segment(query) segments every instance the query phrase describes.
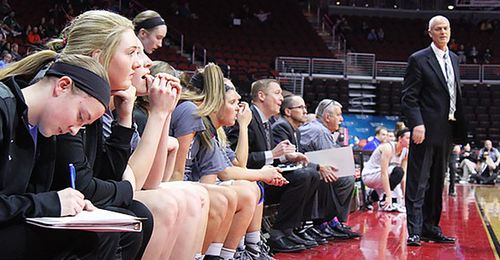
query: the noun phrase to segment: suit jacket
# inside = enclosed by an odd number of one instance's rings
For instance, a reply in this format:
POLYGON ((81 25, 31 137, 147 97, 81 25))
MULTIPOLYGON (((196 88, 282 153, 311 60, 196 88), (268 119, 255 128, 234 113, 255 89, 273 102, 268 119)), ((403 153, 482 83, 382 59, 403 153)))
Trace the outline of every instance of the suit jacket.
POLYGON ((279 117, 272 125, 272 129, 273 139, 274 144, 272 145, 276 145, 279 143, 284 140, 288 140, 298 148, 298 151, 301 151, 300 146, 300 134, 299 130, 294 129, 292 125, 288 122, 288 120, 283 117, 279 117))
MULTIPOLYGON (((264 166, 266 161, 265 156, 265 151, 267 150, 266 143, 265 130, 261 119, 259 114, 254 105, 251 105, 250 108, 252 112, 252 119, 248 127, 249 151, 249 155, 247 163, 247 167, 253 169, 259 169, 264 166)), ((235 150, 238 141, 239 133, 239 125, 237 124, 233 127, 228 129, 227 134, 232 149, 235 150)), ((273 135, 271 130, 270 132, 271 147, 274 147, 275 145, 272 140, 273 140, 273 135)))
MULTIPOLYGON (((402 112, 407 120, 407 124, 411 130, 416 126, 423 124, 426 128, 425 137, 425 142, 429 144, 439 144, 448 137, 449 133, 448 119, 450 98, 446 81, 438 61, 431 47, 429 47, 412 54, 409 58, 404 80, 402 92, 401 106, 402 112)), ((461 97, 460 74, 457 56, 453 53, 449 52, 455 76, 456 88, 456 108, 455 117, 457 121, 453 123, 453 131, 452 135, 454 143, 462 143, 466 142, 465 120, 463 114, 463 109, 461 97)))
MULTIPOLYGON (((301 136, 299 129, 294 129, 288 120, 281 116, 272 124, 272 133, 274 138, 273 145, 277 145, 280 142, 284 140, 288 140, 296 146, 298 152, 304 153, 304 149, 302 149, 300 144, 301 136)), ((319 165, 314 163, 308 163, 308 167, 315 169, 319 171, 319 165)))

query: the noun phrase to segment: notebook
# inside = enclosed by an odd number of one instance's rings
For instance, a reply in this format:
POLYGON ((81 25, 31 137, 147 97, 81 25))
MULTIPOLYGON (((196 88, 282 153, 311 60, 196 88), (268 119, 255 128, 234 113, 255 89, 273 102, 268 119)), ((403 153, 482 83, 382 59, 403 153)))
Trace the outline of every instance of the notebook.
POLYGON ((27 223, 46 228, 57 229, 72 229, 99 232, 141 232, 142 226, 141 218, 111 211, 100 209, 96 209, 92 211, 83 211, 75 216, 57 217, 48 217, 26 218, 27 223))

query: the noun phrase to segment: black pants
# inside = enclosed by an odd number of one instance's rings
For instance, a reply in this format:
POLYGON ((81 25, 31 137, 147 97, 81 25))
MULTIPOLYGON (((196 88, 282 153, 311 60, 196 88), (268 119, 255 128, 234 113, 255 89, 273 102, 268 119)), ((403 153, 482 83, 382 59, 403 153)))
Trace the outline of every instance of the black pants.
POLYGON ((304 212, 309 210, 320 181, 320 177, 316 170, 310 167, 306 167, 294 171, 282 173, 289 182, 289 184, 280 187, 265 185, 265 203, 268 204, 280 203, 277 217, 273 225, 273 229, 282 230, 298 227, 300 226, 304 216, 308 214, 304 212), (310 206, 306 209, 306 205, 310 206))
POLYGON ((444 175, 446 171, 449 153, 450 141, 445 137, 441 144, 428 144, 425 142, 417 145, 411 142, 409 152, 407 178, 405 200, 406 198, 407 220, 408 234, 411 235, 429 235, 442 233, 439 224, 442 208, 442 194, 444 182, 444 175))
MULTIPOLYGON (((338 180, 332 183, 327 183, 321 180, 318 190, 318 212, 322 213, 322 219, 319 220, 319 222, 329 221, 336 216, 340 222, 346 222, 349 213, 350 205, 352 198, 355 180, 354 176, 347 177, 338 178, 338 180)), ((318 223, 318 220, 314 221, 318 223)))
POLYGON ((402 180, 404 175, 404 171, 402 167, 397 166, 395 167, 394 167, 390 174, 389 178, 389 182, 391 191, 393 191, 397 185, 401 183, 402 180))
POLYGON ((59 230, 42 228, 20 222, 0 225, 0 258, 3 259, 115 259, 116 255, 117 245, 120 239, 120 233, 100 233, 72 230, 59 230))
POLYGON ((457 167, 456 167, 458 155, 452 152, 453 146, 452 144, 450 151, 450 154, 448 163, 449 173, 449 192, 452 193, 455 191, 455 187, 456 177, 457 167))
POLYGON ((126 214, 135 216, 146 219, 142 221, 142 232, 138 233, 134 232, 126 232, 120 233, 120 238, 117 244, 118 249, 116 253, 118 258, 125 259, 141 259, 141 258, 150 239, 153 229, 153 217, 151 213, 144 204, 138 201, 134 200, 131 204, 127 209, 116 207, 108 207, 105 209, 126 214))

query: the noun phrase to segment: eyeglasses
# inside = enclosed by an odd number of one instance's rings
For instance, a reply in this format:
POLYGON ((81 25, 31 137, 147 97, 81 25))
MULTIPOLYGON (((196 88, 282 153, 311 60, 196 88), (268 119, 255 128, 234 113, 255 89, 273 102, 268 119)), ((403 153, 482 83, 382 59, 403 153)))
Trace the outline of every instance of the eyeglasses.
POLYGON ((303 110, 307 110, 307 106, 303 105, 299 105, 301 106, 288 107, 288 109, 297 109, 298 108, 303 110))

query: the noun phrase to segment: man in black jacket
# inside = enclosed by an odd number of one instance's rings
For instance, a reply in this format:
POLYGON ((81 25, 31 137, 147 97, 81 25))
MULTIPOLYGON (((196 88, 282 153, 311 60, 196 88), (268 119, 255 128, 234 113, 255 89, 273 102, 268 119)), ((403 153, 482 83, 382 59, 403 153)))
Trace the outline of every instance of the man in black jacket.
POLYGON ((460 78, 457 56, 448 49, 447 45, 450 38, 451 31, 448 19, 442 16, 435 16, 429 22, 428 32, 432 40, 432 45, 413 54, 409 58, 403 85, 401 107, 409 127, 412 131, 408 163, 407 176, 406 199, 408 234, 408 245, 420 246, 422 240, 443 243, 455 243, 455 238, 444 236, 439 224, 442 207, 442 194, 444 178, 451 143, 462 143, 466 140, 465 124, 461 99, 460 78))
MULTIPOLYGON (((293 233, 293 229, 299 227, 303 218, 305 205, 310 202, 319 184, 319 175, 304 168, 293 171, 283 172, 283 175, 290 183, 282 187, 265 185, 265 204, 280 203, 278 215, 271 231, 269 242, 273 250, 279 252, 297 252, 318 244, 313 241, 305 241, 293 233)), ((248 128, 249 148, 248 168, 256 169, 279 162, 307 162, 307 158, 303 154, 296 152, 296 147, 286 140, 274 145, 269 119, 279 113, 280 106, 283 100, 281 87, 276 80, 265 79, 253 82, 251 91, 253 103, 251 107, 253 118, 248 128)), ((232 145, 236 147, 239 130, 236 126, 228 130, 228 137, 232 145)))

